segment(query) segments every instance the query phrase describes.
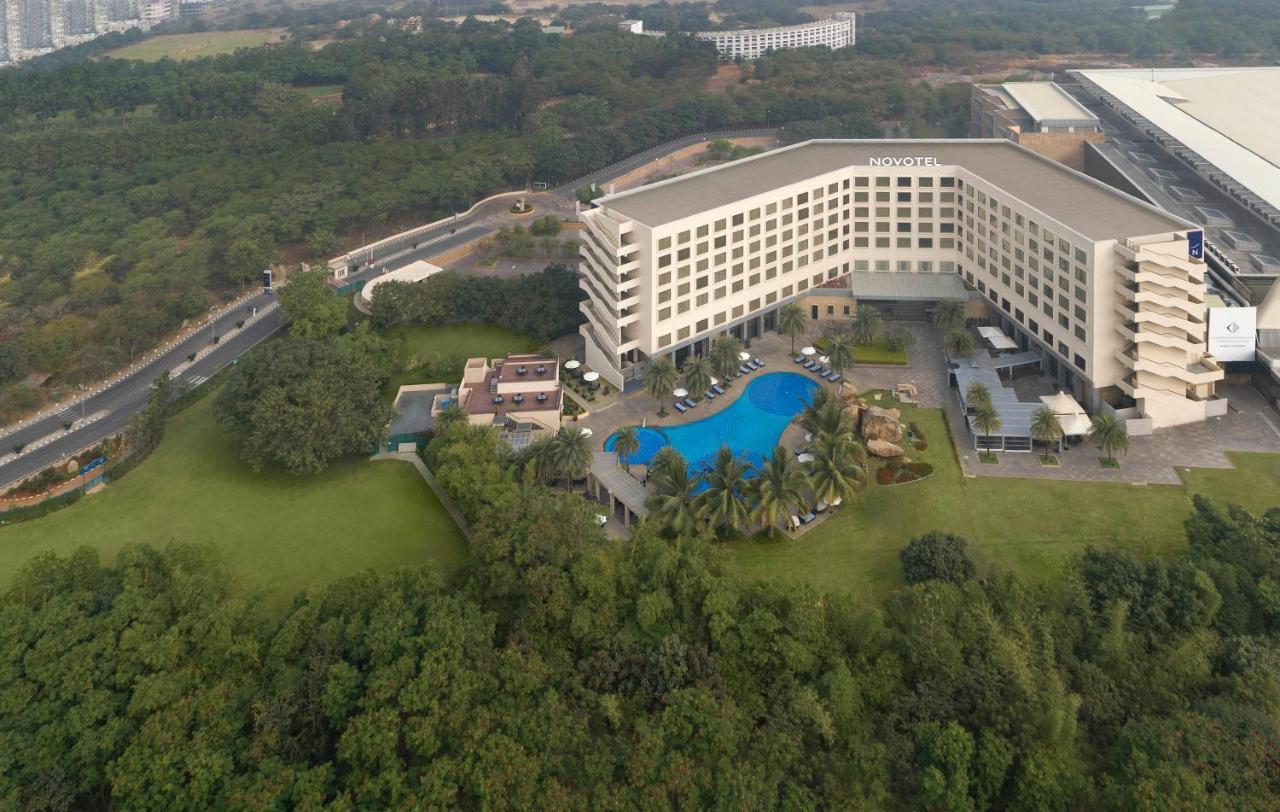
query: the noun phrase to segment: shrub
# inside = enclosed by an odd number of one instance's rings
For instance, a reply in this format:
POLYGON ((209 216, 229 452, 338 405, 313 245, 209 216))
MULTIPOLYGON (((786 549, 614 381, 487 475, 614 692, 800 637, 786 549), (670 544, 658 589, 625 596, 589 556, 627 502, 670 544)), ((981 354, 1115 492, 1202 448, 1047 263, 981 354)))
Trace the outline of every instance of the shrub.
POLYGON ((930 580, 939 580, 959 584, 974 577, 976 569, 968 553, 968 543, 966 539, 948 533, 934 532, 913 539, 899 554, 905 580, 909 585, 930 580))
POLYGON ((928 444, 925 440, 921 439, 915 442, 914 445, 915 449, 922 452, 928 449, 928 444))
POLYGON ((878 483, 882 485, 888 485, 893 484, 895 475, 895 470, 888 466, 884 466, 877 470, 876 478, 878 483))

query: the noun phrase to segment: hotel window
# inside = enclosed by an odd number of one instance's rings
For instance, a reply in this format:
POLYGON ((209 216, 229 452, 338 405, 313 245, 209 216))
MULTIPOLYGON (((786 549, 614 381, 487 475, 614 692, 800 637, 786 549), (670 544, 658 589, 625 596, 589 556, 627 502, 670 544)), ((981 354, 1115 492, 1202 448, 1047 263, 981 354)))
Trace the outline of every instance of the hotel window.
POLYGON ((865 248, 869 247, 869 239, 866 237, 854 237, 854 248, 865 248))
POLYGON ((1065 329, 1070 327, 1070 322, 1067 316, 1059 314, 1058 318, 1058 322, 1061 327, 1065 329))
POLYGON ((721 299, 725 297, 727 293, 727 288, 722 286, 715 289, 714 295, 716 299, 721 299))
POLYGON ((897 238, 895 243, 897 248, 912 248, 912 241, 910 237, 901 237, 897 238))
POLYGON ((869 186, 869 178, 865 176, 859 176, 854 178, 854 186, 857 188, 864 188, 869 186))
POLYGON ((697 238, 703 238, 708 236, 709 231, 709 227, 706 225, 702 225, 697 228, 696 233, 697 238))
POLYGON ((918 238, 918 247, 924 249, 929 249, 933 248, 933 238, 918 238))
POLYGON ((735 280, 732 285, 732 289, 733 293, 737 293, 743 290, 744 285, 742 280, 735 280))
POLYGON ((879 188, 885 188, 890 187, 891 183, 891 178, 884 176, 877 176, 875 180, 875 186, 879 188))
POLYGON ((901 203, 906 202, 908 203, 912 201, 912 192, 898 192, 896 198, 897 202, 901 203))
POLYGON ((723 324, 727 319, 727 312, 721 312, 715 315, 715 323, 717 326, 723 324))
POLYGON ((668 346, 671 342, 671 334, 667 333, 659 337, 658 342, 658 347, 663 347, 668 346))
POLYGON ((671 281, 671 272, 665 272, 660 274, 658 278, 658 282, 659 286, 669 285, 671 281))
POLYGON ((732 225, 736 227, 737 226, 743 225, 744 219, 744 215, 740 213, 733 215, 732 220, 732 225))
POLYGON ((671 246, 671 236, 661 238, 658 242, 658 248, 660 251, 669 249, 671 246))
POLYGON ((881 203, 887 203, 891 201, 891 194, 888 192, 877 192, 875 198, 876 202, 881 203))
POLYGON ((669 289, 659 291, 658 300, 659 304, 664 303, 669 301, 671 296, 671 291, 669 289))
POLYGON ((682 314, 689 311, 691 308, 691 303, 688 299, 677 303, 677 313, 682 314))
POLYGON ((701 307, 706 305, 709 301, 709 297, 707 293, 702 293, 697 296, 696 302, 696 306, 701 307))
POLYGON ((678 340, 683 340, 689 337, 691 330, 689 326, 685 326, 678 329, 677 333, 678 337, 678 340))
POLYGON ((688 260, 690 257, 690 249, 686 248, 682 248, 678 250, 677 259, 682 262, 688 260))
POLYGON ((1085 359, 1077 354, 1073 356, 1073 362, 1075 366, 1083 372, 1086 370, 1085 359))
POLYGON ((671 315, 671 311, 670 307, 658 309, 658 320, 661 321, 669 319, 671 315))
POLYGON ((891 247, 891 242, 890 238, 886 237, 876 237, 876 248, 887 248, 891 247))

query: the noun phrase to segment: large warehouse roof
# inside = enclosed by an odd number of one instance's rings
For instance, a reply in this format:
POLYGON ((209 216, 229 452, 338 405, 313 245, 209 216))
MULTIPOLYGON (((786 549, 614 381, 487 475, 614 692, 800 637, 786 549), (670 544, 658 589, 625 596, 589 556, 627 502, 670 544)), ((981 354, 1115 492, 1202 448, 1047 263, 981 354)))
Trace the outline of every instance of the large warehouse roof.
POLYGON ((1013 82, 1003 84, 1001 89, 1036 122, 1070 121, 1086 121, 1097 122, 1097 117, 1089 109, 1052 82, 1013 82))
POLYGON ((1005 139, 815 140, 598 199, 598 204, 647 226, 655 227, 846 167, 870 165, 871 159, 930 157, 940 165, 961 168, 1095 241, 1160 233, 1186 228, 1188 223, 1005 139))
POLYGON ((1272 205, 1280 209, 1280 80, 1280 67, 1255 68, 1079 70, 1079 74, 1272 205))

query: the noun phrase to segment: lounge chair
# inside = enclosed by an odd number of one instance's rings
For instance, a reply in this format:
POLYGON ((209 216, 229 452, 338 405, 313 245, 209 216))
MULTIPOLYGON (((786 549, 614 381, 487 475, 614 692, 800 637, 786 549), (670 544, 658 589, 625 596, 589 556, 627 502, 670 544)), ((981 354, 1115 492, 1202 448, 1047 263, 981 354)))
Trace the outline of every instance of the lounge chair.
POLYGON ((793 514, 789 517, 788 529, 793 530, 798 529, 801 524, 800 516, 793 514))
POLYGON ((686 398, 684 401, 685 406, 689 409, 693 409, 699 404, 690 398, 686 398))
POLYGON ((797 364, 801 364, 805 362, 805 356, 799 355, 794 357, 793 361, 797 364))
POLYGON ((837 373, 833 373, 828 379, 830 382, 835 383, 840 382, 843 376, 837 373))
POLYGON ((704 398, 710 400, 714 400, 716 396, 715 392, 709 389, 704 394, 704 398))
POLYGON ((762 367, 766 365, 766 363, 764 359, 758 357, 753 359, 754 363, 759 367, 762 367))
POLYGON ((674 408, 680 413, 684 413, 688 411, 688 407, 683 404, 683 402, 678 401, 674 404, 674 408))
POLYGON ((813 371, 817 369, 819 365, 811 360, 804 363, 802 367, 808 370, 813 371))
POLYGON ((807 524, 813 522, 817 518, 815 513, 810 511, 801 515, 800 519, 803 524, 807 524))
POLYGON ((721 386, 717 384, 712 386, 712 390, 718 395, 725 395, 725 390, 721 386))
POLYGON ((748 374, 755 370, 743 363, 739 370, 741 374, 748 374))

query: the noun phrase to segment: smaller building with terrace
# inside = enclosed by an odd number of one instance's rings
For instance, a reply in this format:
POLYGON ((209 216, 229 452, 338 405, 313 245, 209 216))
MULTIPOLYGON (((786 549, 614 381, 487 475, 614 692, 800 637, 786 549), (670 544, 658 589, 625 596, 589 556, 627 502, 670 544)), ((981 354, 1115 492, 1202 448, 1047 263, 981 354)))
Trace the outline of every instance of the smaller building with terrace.
POLYGON ((461 406, 471 424, 496 427, 502 430, 503 437, 517 449, 527 446, 539 432, 555 432, 560 428, 563 405, 563 389, 559 379, 559 359, 533 354, 513 354, 492 362, 483 357, 469 358, 465 364, 462 379, 455 391, 436 395, 432 410, 433 417, 455 402, 461 406))

